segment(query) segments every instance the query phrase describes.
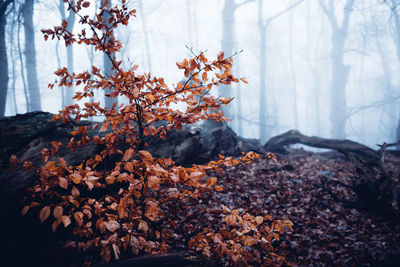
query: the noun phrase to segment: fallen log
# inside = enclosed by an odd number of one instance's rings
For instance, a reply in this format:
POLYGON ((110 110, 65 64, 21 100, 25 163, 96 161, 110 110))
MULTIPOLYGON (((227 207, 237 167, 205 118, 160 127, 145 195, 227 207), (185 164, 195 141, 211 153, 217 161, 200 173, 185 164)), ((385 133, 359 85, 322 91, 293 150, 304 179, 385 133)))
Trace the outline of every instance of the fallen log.
POLYGON ((349 140, 343 139, 345 140, 329 139, 312 136, 307 136, 296 130, 291 130, 278 136, 272 137, 264 146, 265 151, 278 152, 284 152, 286 151, 285 147, 289 145, 298 144, 302 144, 313 147, 318 148, 323 148, 335 150, 342 153, 348 152, 356 155, 361 159, 367 162, 372 163, 377 163, 380 159, 378 153, 374 150, 366 146, 356 142, 349 140))
MULTIPOLYGON (((362 180, 354 182, 355 185, 343 185, 344 187, 351 188, 359 197, 360 201, 367 201, 368 207, 386 211, 388 210, 387 203, 396 216, 400 216, 399 205, 399 191, 396 185, 396 179, 385 169, 385 149, 398 143, 390 144, 382 144, 380 150, 376 151, 362 144, 349 140, 328 139, 312 136, 307 136, 296 130, 291 130, 280 135, 273 137, 264 145, 264 150, 279 153, 287 153, 286 147, 295 144, 303 144, 311 147, 335 150, 345 155, 354 165, 357 173, 362 180), (386 206, 382 206, 381 202, 386 199, 386 206)), ((329 182, 326 181, 322 186, 335 200, 342 202, 351 207, 366 207, 365 203, 353 203, 348 200, 337 198, 329 188, 329 182)))

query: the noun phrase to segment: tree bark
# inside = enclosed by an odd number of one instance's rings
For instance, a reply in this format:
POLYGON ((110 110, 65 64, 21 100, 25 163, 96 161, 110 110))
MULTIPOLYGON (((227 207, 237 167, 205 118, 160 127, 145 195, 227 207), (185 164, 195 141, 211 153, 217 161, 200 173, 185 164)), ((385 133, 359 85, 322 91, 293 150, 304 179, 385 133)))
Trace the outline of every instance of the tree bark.
POLYGON ((31 111, 37 111, 41 110, 41 97, 38 80, 37 74, 36 61, 36 57, 35 38, 33 22, 33 16, 34 0, 25 0, 22 11, 24 23, 25 45, 25 63, 27 76, 27 80, 29 85, 30 108, 28 109, 31 111))

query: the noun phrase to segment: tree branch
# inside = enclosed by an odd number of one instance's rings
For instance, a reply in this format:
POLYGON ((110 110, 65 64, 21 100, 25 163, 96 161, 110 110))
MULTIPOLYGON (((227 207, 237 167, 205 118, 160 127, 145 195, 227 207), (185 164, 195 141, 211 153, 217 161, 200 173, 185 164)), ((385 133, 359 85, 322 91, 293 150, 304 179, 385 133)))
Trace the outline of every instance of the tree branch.
POLYGON ((347 31, 349 24, 350 19, 350 15, 352 11, 352 8, 354 4, 354 0, 347 0, 346 4, 344 8, 344 16, 341 28, 339 29, 341 30, 345 30, 347 31))
POLYGON ((329 6, 329 10, 327 7, 323 2, 322 0, 318 0, 320 6, 323 11, 328 18, 330 22, 331 26, 334 30, 338 30, 339 28, 336 19, 334 15, 334 7, 332 2, 330 0, 329 6))

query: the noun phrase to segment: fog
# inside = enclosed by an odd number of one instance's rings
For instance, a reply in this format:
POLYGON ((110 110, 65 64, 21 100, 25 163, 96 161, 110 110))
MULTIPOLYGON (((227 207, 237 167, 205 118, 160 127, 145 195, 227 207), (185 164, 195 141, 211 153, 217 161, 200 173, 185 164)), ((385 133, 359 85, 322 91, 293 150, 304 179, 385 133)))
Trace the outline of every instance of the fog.
MULTIPOLYGON (((231 118, 230 126, 240 135, 249 138, 257 138, 264 142, 271 137, 292 129, 298 129, 304 134, 330 138, 349 139, 373 146, 386 142, 397 142, 400 137, 400 24, 398 0, 235 0, 138 0, 129 2, 131 7, 137 9, 137 17, 131 20, 129 26, 118 28, 116 35, 124 47, 119 55, 127 68, 132 64, 139 64, 139 72, 148 72, 158 77, 164 77, 170 86, 182 80, 183 74, 174 63, 190 56, 190 49, 196 52, 205 51, 209 58, 215 58, 219 51, 224 50, 226 56, 241 51, 234 59, 234 75, 246 78, 248 84, 241 83, 228 88, 214 89, 213 94, 218 95, 222 93, 234 97, 226 116, 231 118)), ((33 26, 35 55, 41 106, 41 110, 55 113, 68 103, 61 88, 48 89, 47 85, 55 80, 54 70, 69 65, 75 73, 89 69, 92 63, 103 69, 103 55, 86 48, 74 45, 69 53, 62 41, 52 40, 44 41, 41 30, 61 24, 63 13, 59 0, 41 0, 33 2, 33 26), (73 60, 68 61, 68 53, 73 54, 73 60)), ((36 110, 34 105, 27 105, 31 96, 34 83, 28 75, 34 75, 26 69, 28 62, 25 57, 33 58, 28 50, 33 45, 27 39, 24 17, 20 12, 29 0, 14 0, 8 6, 1 23, 5 24, 5 44, 8 66, 7 98, 5 103, 4 116, 36 110)), ((91 8, 87 11, 90 16, 100 1, 91 1, 91 8)), ((79 24, 75 20, 74 31, 79 30, 79 24)), ((96 99, 103 101, 103 96, 97 94, 96 99)), ((8 1, 0 0, 0 7, 8 1)), ((68 11, 64 10, 64 17, 68 16, 68 11)))

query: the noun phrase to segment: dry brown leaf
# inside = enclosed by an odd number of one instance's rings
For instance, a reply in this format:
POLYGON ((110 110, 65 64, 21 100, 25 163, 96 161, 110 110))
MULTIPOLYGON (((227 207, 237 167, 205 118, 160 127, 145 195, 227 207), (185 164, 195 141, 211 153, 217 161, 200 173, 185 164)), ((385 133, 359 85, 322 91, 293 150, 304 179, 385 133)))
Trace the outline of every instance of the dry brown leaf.
POLYGON ((63 208, 60 206, 56 206, 53 211, 53 215, 56 219, 60 219, 62 217, 63 213, 63 208))
POLYGON ((42 224, 49 216, 51 211, 51 210, 49 206, 46 206, 42 208, 40 212, 39 217, 42 224))
POLYGON ((120 224, 116 221, 109 221, 105 222, 105 223, 107 230, 111 231, 109 232, 114 232, 120 228, 120 224))

